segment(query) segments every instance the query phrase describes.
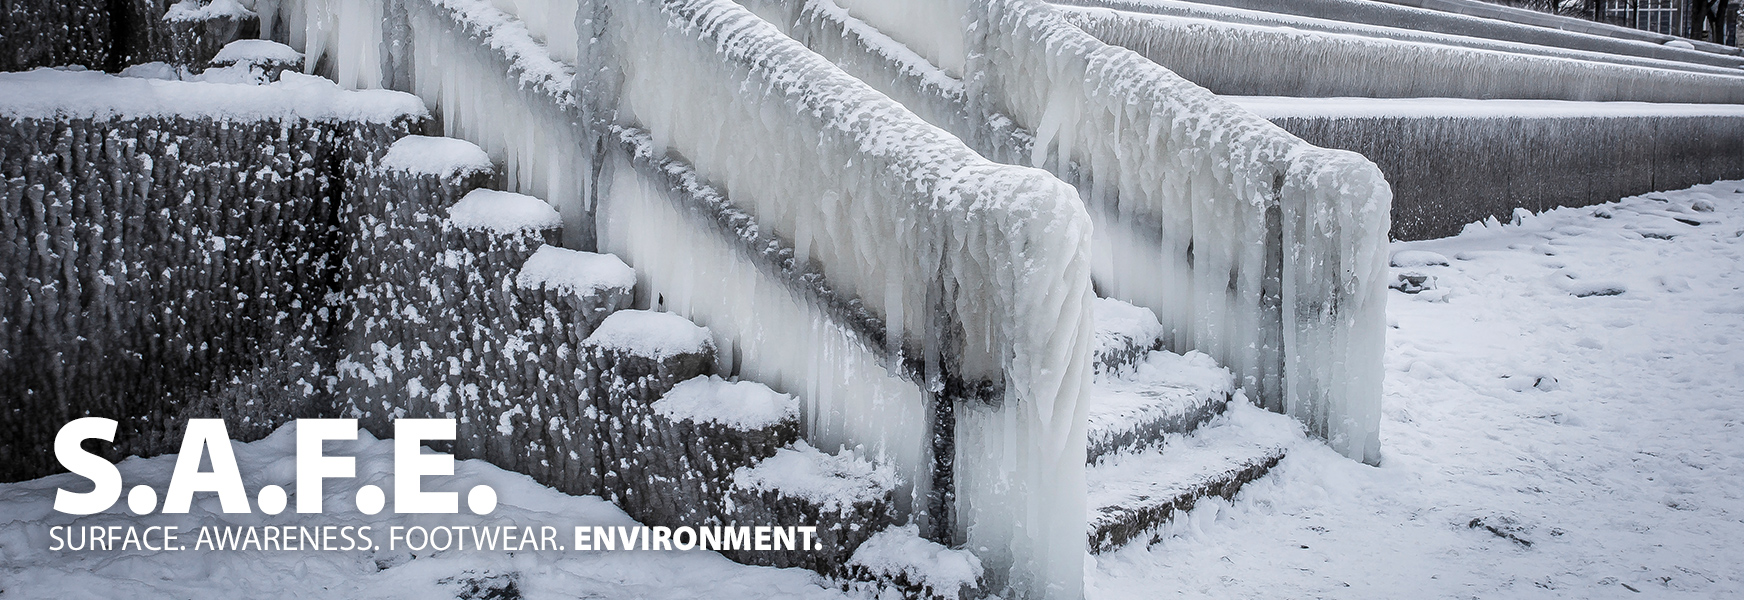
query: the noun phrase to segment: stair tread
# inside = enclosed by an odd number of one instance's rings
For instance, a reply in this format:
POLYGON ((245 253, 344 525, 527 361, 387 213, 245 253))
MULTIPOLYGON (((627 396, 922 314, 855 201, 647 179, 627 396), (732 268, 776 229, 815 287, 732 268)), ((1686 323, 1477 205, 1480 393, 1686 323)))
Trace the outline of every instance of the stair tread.
POLYGON ((1197 352, 1180 355, 1165 351, 1152 351, 1131 368, 1097 377, 1089 398, 1086 433, 1089 446, 1088 461, 1094 463, 1101 457, 1120 451, 1136 451, 1155 444, 1165 434, 1190 432, 1204 422, 1220 413, 1233 392, 1234 384, 1233 376, 1208 356, 1197 352))
POLYGON ((1262 475, 1282 458, 1289 447, 1304 438, 1299 425, 1288 417, 1264 411, 1244 402, 1231 402, 1227 413, 1191 434, 1169 434, 1162 447, 1112 455, 1086 470, 1087 502, 1087 522, 1093 551, 1103 551, 1120 545, 1142 531, 1166 522, 1175 510, 1188 510, 1197 499, 1211 495, 1232 496, 1242 484, 1262 475))

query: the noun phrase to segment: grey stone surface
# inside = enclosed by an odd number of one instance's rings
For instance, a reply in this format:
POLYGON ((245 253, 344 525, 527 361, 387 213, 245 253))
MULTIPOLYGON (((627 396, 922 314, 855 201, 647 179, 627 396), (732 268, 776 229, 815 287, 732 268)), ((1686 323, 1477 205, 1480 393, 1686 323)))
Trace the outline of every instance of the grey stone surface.
POLYGON ((115 442, 104 451, 109 458, 174 451, 185 418, 222 416, 235 439, 259 438, 289 418, 328 414, 329 339, 339 316, 328 295, 338 282, 341 246, 335 233, 346 172, 419 123, 407 120, 388 125, 299 121, 219 121, 208 119, 46 120, 0 120, 0 382, 0 404, 7 412, 0 433, 0 480, 28 479, 59 470, 49 449, 58 426, 80 416, 106 416, 123 422, 115 442))
POLYGON ((1539 212, 1560 206, 1578 207, 1612 201, 1634 195, 1744 176, 1744 117, 1409 118, 1403 117, 1338 118, 1273 118, 1281 127, 1317 146, 1357 151, 1377 163, 1394 189, 1391 237, 1415 241, 1457 234, 1465 224, 1494 217, 1506 222, 1516 207, 1539 212))

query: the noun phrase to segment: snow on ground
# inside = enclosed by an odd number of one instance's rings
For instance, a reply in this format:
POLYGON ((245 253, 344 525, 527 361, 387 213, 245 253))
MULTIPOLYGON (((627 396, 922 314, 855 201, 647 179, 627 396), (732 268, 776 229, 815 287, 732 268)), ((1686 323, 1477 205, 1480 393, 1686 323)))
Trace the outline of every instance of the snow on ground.
MULTIPOLYGON (((573 525, 634 526, 635 522, 616 507, 596 496, 569 496, 478 460, 458 461, 454 477, 425 477, 425 490, 463 492, 480 483, 492 486, 500 500, 494 512, 481 518, 464 509, 456 515, 395 515, 392 510, 393 441, 372 439, 365 431, 356 442, 327 442, 327 456, 357 456, 357 479, 326 479, 322 515, 297 515, 292 508, 279 515, 221 513, 215 493, 197 494, 191 514, 135 516, 119 501, 110 511, 79 518, 52 511, 56 487, 84 491, 91 484, 68 473, 26 482, 0 484, 0 598, 85 598, 408 598, 498 597, 510 583, 525 598, 830 598, 842 595, 821 586, 821 578, 808 571, 738 565, 713 552, 641 551, 486 551, 410 552, 194 550, 199 526, 374 526, 373 539, 384 544, 393 525, 558 527, 557 542, 570 547, 573 525), (172 552, 128 551, 50 552, 49 527, 67 525, 180 526, 177 543, 190 549, 172 552), (388 493, 391 507, 372 517, 358 513, 353 501, 360 486, 374 483, 388 493)), ((250 493, 269 483, 291 489, 295 477, 295 425, 288 425, 262 441, 234 446, 245 486, 250 493)), ((130 459, 120 463, 125 489, 146 482, 161 493, 166 490, 176 455, 130 459)))
MULTIPOLYGON (((1395 275, 1413 275, 1423 292, 1391 292, 1382 467, 1374 468, 1343 458, 1319 442, 1301 441, 1271 474, 1247 486, 1232 502, 1212 499, 1170 527, 1156 545, 1137 544, 1091 559, 1089 598, 1214 597, 1348 598, 1731 597, 1744 592, 1744 429, 1738 409, 1744 375, 1744 182, 1723 182, 1599 206, 1519 215, 1512 224, 1470 225, 1461 237, 1395 244, 1395 275)), ((527 597, 836 597, 810 572, 741 566, 708 552, 451 552, 428 554, 225 551, 55 553, 46 550, 50 525, 177 524, 182 526, 266 524, 631 525, 627 515, 596 497, 570 497, 477 461, 457 463, 457 477, 428 479, 426 487, 457 492, 480 482, 493 485, 502 503, 492 515, 362 516, 350 503, 360 485, 373 483, 391 491, 391 441, 329 443, 328 454, 359 455, 357 480, 328 480, 325 516, 224 515, 210 493, 199 496, 194 515, 132 517, 120 502, 108 513, 76 518, 51 511, 54 489, 81 480, 69 474, 0 486, 0 583, 6 597, 160 597, 181 596, 442 597, 513 581, 527 597)), ((294 435, 287 429, 237 450, 247 489, 294 481, 294 435)), ((165 490, 175 456, 123 461, 124 490, 141 481, 165 490)))
POLYGON ((1270 475, 1247 486, 1233 501, 1204 503, 1148 548, 1142 542, 1096 558, 1089 572, 1089 598, 1209 597, 1348 598, 1736 597, 1744 587, 1744 413, 1744 264, 1744 182, 1723 182, 1592 207, 1518 215, 1515 224, 1473 225, 1458 237, 1394 245, 1394 251, 1429 251, 1449 258, 1447 267, 1411 254, 1393 272, 1431 276, 1423 293, 1391 292, 1381 467, 1365 467, 1311 441, 1298 446, 1270 475))

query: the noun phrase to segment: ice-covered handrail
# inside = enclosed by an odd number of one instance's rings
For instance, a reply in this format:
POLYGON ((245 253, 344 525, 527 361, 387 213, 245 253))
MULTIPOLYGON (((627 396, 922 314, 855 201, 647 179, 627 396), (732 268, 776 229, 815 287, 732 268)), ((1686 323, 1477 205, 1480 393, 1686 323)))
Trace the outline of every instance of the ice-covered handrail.
MULTIPOLYGON (((1041 170, 994 164, 729 0, 610 1, 610 45, 623 74, 618 116, 651 132, 656 145, 681 155, 779 237, 794 240, 797 261, 816 264, 837 289, 857 297, 886 323, 887 354, 926 357, 928 364, 964 381, 990 381, 1001 393, 993 404, 960 403, 955 420, 960 449, 956 470, 958 534, 1002 570, 1015 590, 1074 596, 1080 593, 1083 544, 1082 468, 1083 444, 1083 396, 1089 384, 1090 222, 1068 186, 1041 170)), ((934 380, 930 391, 946 391, 934 380)))
POLYGON ((1174 334, 1174 347, 1199 349, 1217 357, 1272 406, 1296 416, 1348 457, 1378 463, 1378 426, 1383 364, 1386 249, 1391 192, 1379 169, 1358 154, 1315 147, 1132 52, 1103 43, 1066 21, 1057 9, 1031 0, 987 0, 973 4, 971 15, 984 38, 971 47, 971 99, 1009 115, 1037 133, 1032 159, 1076 183, 1099 224, 1096 277, 1101 290, 1154 309, 1174 334))
MULTIPOLYGON (((1067 22, 1058 9, 1030 0, 899 1, 902 10, 926 16, 892 20, 883 0, 754 0, 754 4, 790 2, 803 38, 829 28, 857 29, 859 19, 889 37, 852 49, 822 38, 813 44, 858 63, 900 58, 901 53, 877 51, 879 45, 906 45, 933 65, 964 64, 966 117, 932 117, 949 126, 967 120, 972 128, 955 132, 976 142, 983 154, 1043 166, 1077 186, 1096 222, 1095 276, 1100 292, 1154 309, 1170 331, 1167 341, 1177 350, 1201 349, 1230 367, 1266 406, 1296 415, 1348 457, 1377 463, 1385 261, 1390 189, 1374 165, 1359 155, 1317 148, 1127 50, 1103 43, 1067 22), (927 37, 965 35, 961 45, 928 42, 927 37)), ((853 67, 886 85, 903 86, 892 64, 853 67)))
MULTIPOLYGON (((1604 101, 1744 103, 1744 70, 1618 56, 1413 32, 1382 32, 1402 39, 1337 32, 1306 31, 1292 27, 1226 22, 1196 17, 1157 15, 1099 9, 1062 9, 1073 23, 1108 43, 1130 48, 1220 95, 1283 95, 1309 97, 1422 97, 1546 99, 1604 101)), ((1279 26, 1309 20, 1301 17, 1283 17, 1279 26)))

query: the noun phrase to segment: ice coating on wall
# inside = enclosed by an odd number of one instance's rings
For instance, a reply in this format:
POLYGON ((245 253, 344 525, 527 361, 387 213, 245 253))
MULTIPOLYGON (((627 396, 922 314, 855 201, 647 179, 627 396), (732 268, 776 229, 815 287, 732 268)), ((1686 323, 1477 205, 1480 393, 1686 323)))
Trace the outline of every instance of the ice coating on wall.
POLYGON ((845 8, 850 15, 873 26, 920 55, 952 77, 962 78, 967 57, 963 35, 965 10, 970 0, 938 0, 923 3, 891 2, 887 0, 820 0, 845 8))
POLYGON ((627 159, 612 158, 610 192, 599 201, 600 247, 636 265, 638 302, 682 314, 718 335, 717 372, 733 374, 803 398, 802 424, 808 440, 820 448, 861 447, 879 462, 891 465, 904 482, 897 499, 904 509, 920 504, 927 491, 927 397, 919 387, 884 368, 878 354, 821 309, 795 296, 785 283, 754 265, 735 244, 680 207, 672 189, 639 175, 627 159))
MULTIPOLYGON (((956 402, 956 535, 1001 572, 989 576, 1020 594, 1075 598, 1081 591, 1082 548, 1083 395, 1089 386, 1089 222, 1068 186, 1037 170, 995 165, 791 39, 747 10, 724 0, 676 0, 662 3, 613 2, 612 44, 623 66, 620 119, 649 129, 654 147, 677 152, 773 234, 794 244, 797 263, 814 265, 835 289, 864 303, 885 325, 881 372, 909 357, 927 360, 928 391, 942 391, 947 381, 987 382, 989 399, 956 402)), ((615 175, 604 211, 618 217, 620 208, 656 204, 621 199, 626 184, 615 175)), ((808 407, 808 422, 870 407, 808 407)), ((872 440, 893 421, 855 421, 851 426, 873 429, 872 440)), ((732 336, 740 341, 776 330, 759 329, 732 336)), ((640 271, 651 272, 642 259, 632 258, 640 271)), ((639 254, 672 253, 664 247, 639 254)), ((711 317, 696 318, 714 329, 711 317)), ((742 310, 718 311, 731 318, 742 310)))
POLYGON ((1172 348, 1199 349, 1219 359, 1270 407, 1296 415, 1348 457, 1377 463, 1384 310, 1385 247, 1391 191, 1378 169, 1358 154, 1315 148, 1128 50, 1105 45, 1069 23, 1052 7, 1021 0, 991 0, 978 6, 989 33, 985 43, 983 92, 970 97, 999 107, 1037 135, 1032 158, 1076 184, 1098 222, 1097 281, 1106 293, 1153 309, 1173 334, 1172 348))
MULTIPOLYGON (((1377 169, 1359 155, 1313 147, 1128 50, 1106 45, 1067 22, 1056 8, 1028 0, 978 0, 971 3, 965 42, 968 55, 964 118, 934 121, 965 125, 955 131, 988 156, 1045 167, 1077 187, 1096 224, 1096 276, 1099 292, 1155 310, 1168 332, 1166 343, 1176 351, 1202 350, 1232 368, 1244 386, 1270 408, 1295 414, 1347 456, 1377 463, 1383 307, 1384 248, 1391 191, 1377 169), (1331 235, 1352 245, 1335 247, 1303 236, 1331 235)), ((886 75, 913 67, 905 65, 866 66, 881 56, 898 63, 902 53, 865 50, 916 33, 888 32, 887 40, 845 52, 824 33, 835 27, 854 32, 856 25, 815 6, 827 0, 805 0, 797 35, 883 85, 903 86, 914 80, 886 75)), ((911 0, 898 3, 917 11, 942 11, 938 3, 911 0)))
POLYGON ((286 0, 279 8, 293 47, 302 47, 309 71, 319 66, 348 88, 402 87, 424 99, 441 117, 444 135, 474 142, 504 167, 506 189, 542 198, 563 213, 566 248, 589 249, 594 247, 591 199, 586 195, 590 146, 577 123, 572 85, 575 59, 574 0, 495 0, 496 4, 533 15, 525 21, 493 4, 493 0, 286 0))

